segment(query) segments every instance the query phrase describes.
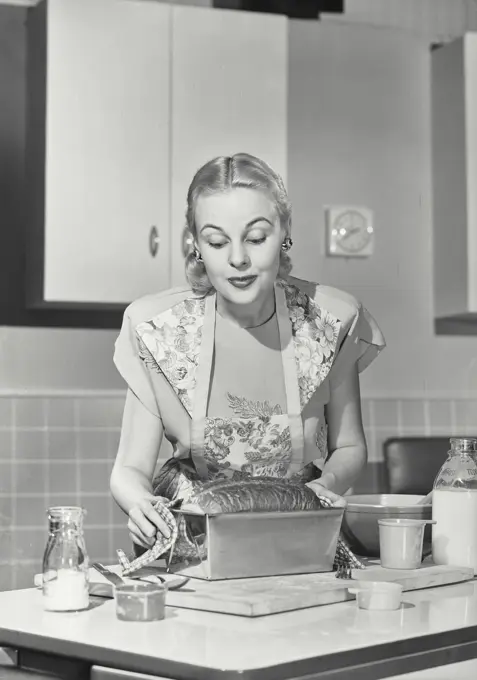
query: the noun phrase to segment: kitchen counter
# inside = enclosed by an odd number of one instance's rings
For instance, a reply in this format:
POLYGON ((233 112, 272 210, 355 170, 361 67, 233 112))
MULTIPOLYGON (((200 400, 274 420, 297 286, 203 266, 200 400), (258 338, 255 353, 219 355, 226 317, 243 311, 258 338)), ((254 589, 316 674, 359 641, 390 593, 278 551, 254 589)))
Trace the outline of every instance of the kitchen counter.
MULTIPOLYGON (((371 612, 357 609, 355 600, 254 619, 168 607, 165 620, 151 623, 130 623, 116 620, 113 600, 93 598, 90 609, 80 613, 51 613, 43 610, 41 591, 34 589, 0 592, 0 645, 50 654, 55 659, 70 657, 84 664, 83 669, 93 664, 178 680, 285 680, 305 677, 309 680, 338 680, 351 677, 355 680, 383 678, 442 664, 477 658, 477 580, 464 583, 404 593, 403 607, 395 612, 371 612)), ((82 678, 89 678, 89 671, 83 670, 82 678)))

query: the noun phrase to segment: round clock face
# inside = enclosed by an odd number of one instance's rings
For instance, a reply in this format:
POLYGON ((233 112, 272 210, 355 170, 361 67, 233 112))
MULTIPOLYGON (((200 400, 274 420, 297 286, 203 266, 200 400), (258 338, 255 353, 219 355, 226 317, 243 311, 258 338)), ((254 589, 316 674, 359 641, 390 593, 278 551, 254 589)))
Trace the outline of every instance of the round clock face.
POLYGON ((337 233, 337 242, 342 250, 352 253, 358 253, 368 244, 372 236, 372 227, 368 227, 367 220, 362 214, 355 210, 349 210, 341 214, 335 221, 333 226, 337 233))

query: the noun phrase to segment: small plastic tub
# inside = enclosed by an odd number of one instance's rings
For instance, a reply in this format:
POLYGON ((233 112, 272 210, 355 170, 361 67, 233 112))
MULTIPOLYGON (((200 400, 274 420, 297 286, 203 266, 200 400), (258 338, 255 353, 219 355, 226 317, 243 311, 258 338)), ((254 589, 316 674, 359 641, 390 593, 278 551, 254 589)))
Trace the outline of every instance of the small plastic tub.
POLYGON ((435 524, 435 520, 407 519, 390 518, 378 520, 379 531, 381 567, 389 569, 416 569, 421 567, 423 546, 424 531, 426 524, 435 524))
POLYGON ((165 602, 167 589, 163 584, 142 583, 126 583, 119 585, 114 588, 114 596, 116 604, 116 614, 118 619, 123 621, 142 622, 156 621, 164 619, 165 615, 165 602))
POLYGON ((349 593, 356 595, 357 604, 360 609, 375 610, 396 610, 400 608, 402 597, 403 586, 397 583, 373 581, 364 581, 358 582, 355 587, 348 588, 349 593))

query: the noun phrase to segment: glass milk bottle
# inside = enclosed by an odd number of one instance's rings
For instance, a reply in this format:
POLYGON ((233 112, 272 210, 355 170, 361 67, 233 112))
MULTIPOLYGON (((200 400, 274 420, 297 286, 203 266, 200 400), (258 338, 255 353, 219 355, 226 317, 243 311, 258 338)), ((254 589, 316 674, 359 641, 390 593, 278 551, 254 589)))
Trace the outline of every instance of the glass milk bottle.
POLYGON ((432 518, 437 522, 432 528, 432 553, 434 564, 472 567, 477 574, 477 438, 463 437, 450 439, 451 448, 448 453, 448 457, 441 468, 434 483, 432 498, 432 518))
POLYGON ((47 512, 49 525, 49 534, 43 558, 43 605, 46 610, 55 611, 75 611, 86 609, 89 604, 89 561, 86 549, 83 530, 83 522, 86 512, 82 507, 74 507, 59 506, 49 508, 47 512))

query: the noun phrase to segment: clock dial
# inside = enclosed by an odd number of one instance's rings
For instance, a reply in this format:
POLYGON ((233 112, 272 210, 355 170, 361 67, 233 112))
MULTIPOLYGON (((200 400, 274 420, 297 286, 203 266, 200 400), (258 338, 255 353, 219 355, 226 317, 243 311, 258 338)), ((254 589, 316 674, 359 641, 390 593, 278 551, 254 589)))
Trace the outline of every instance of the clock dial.
POLYGON ((337 234, 337 241, 341 249, 347 252, 354 253, 360 252, 370 242, 372 235, 372 227, 368 227, 367 221, 363 215, 355 210, 350 210, 343 213, 335 220, 334 224, 337 234))

